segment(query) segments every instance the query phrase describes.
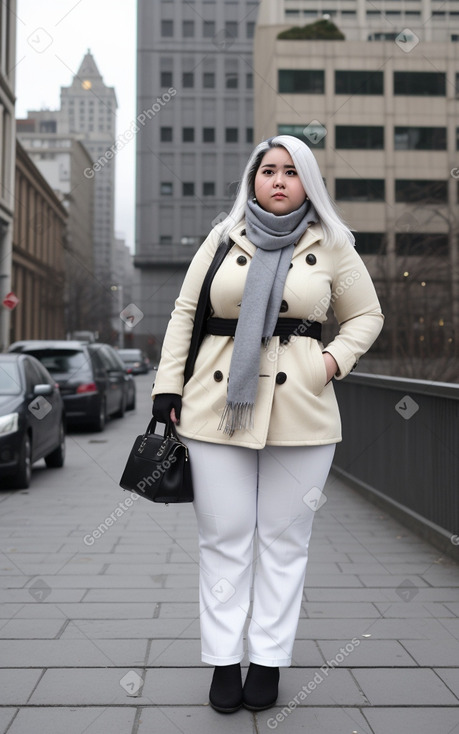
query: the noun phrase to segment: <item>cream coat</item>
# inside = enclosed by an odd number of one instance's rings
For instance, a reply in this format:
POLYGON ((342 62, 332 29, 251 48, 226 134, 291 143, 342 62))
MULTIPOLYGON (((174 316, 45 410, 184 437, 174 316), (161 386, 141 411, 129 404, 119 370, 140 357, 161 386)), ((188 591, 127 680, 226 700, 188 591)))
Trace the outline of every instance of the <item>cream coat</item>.
MULTIPOLYGON (((384 319, 374 287, 366 267, 353 246, 326 248, 321 244, 322 230, 318 222, 310 226, 295 247, 284 290, 284 303, 280 317, 325 321, 330 302, 340 327, 339 333, 326 347, 314 338, 299 336, 283 346, 279 337, 273 337, 267 350, 261 347, 260 375, 254 414, 254 426, 251 430, 237 431, 230 437, 217 428, 226 400, 227 384, 234 340, 230 337, 207 335, 202 343, 192 378, 183 388, 183 373, 192 332, 194 314, 202 283, 219 242, 218 234, 213 230, 199 249, 188 270, 165 336, 160 363, 152 395, 163 393, 181 394, 183 399, 179 430, 183 437, 216 443, 229 444, 261 449, 266 445, 317 445, 341 441, 341 420, 332 382, 326 383, 326 371, 322 350, 331 353, 340 368, 334 379, 344 379, 380 334, 384 319)), ((243 222, 230 233, 234 244, 214 279, 211 289, 211 301, 214 317, 237 319, 250 260, 256 249, 246 236, 243 222)))

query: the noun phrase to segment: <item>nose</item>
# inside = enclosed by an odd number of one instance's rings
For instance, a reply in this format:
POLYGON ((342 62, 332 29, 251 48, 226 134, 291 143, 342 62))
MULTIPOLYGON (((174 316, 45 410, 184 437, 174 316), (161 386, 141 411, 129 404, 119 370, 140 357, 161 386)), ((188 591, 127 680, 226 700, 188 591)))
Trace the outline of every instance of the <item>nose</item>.
POLYGON ((274 187, 281 187, 283 188, 285 184, 284 185, 283 175, 282 171, 277 171, 274 175, 274 187))

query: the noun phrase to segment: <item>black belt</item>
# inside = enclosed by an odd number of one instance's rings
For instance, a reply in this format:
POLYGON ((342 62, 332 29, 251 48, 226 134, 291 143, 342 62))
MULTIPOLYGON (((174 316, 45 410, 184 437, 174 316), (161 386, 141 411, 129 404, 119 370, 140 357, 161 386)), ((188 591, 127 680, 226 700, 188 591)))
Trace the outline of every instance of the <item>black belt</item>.
MULTIPOLYGON (((309 322, 306 320, 300 320, 288 318, 279 318, 274 329, 273 336, 280 336, 282 341, 288 341, 289 337, 293 335, 310 337, 320 341, 321 337, 322 325, 318 322, 309 322)), ((206 325, 206 330, 208 334, 223 336, 234 336, 239 319, 227 319, 212 317, 207 320, 206 325)))

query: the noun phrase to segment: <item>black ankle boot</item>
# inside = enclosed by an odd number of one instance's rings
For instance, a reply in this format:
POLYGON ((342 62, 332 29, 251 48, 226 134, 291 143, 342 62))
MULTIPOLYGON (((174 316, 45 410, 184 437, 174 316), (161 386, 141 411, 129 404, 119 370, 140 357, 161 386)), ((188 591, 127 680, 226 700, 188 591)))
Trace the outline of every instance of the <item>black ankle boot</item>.
POLYGON ((279 667, 269 667, 251 663, 250 664, 243 690, 243 703, 246 708, 252 711, 259 711, 272 707, 276 702, 278 697, 279 667))
POLYGON ((242 707, 242 689, 241 668, 239 663, 230 665, 215 667, 209 695, 209 700, 212 707, 217 711, 221 713, 233 713, 242 707))

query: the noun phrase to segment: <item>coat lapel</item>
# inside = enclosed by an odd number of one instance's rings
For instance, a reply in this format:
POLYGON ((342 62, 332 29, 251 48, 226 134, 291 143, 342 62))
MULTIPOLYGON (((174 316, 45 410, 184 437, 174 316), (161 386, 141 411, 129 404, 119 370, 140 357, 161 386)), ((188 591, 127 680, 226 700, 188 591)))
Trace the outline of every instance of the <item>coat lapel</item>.
MULTIPOLYGON (((313 223, 308 228, 299 241, 295 248, 293 258, 300 254, 306 249, 321 239, 323 235, 321 225, 318 223, 313 223)), ((250 242, 245 233, 245 222, 241 222, 239 226, 234 228, 230 233, 231 239, 252 258, 257 248, 250 242)))

